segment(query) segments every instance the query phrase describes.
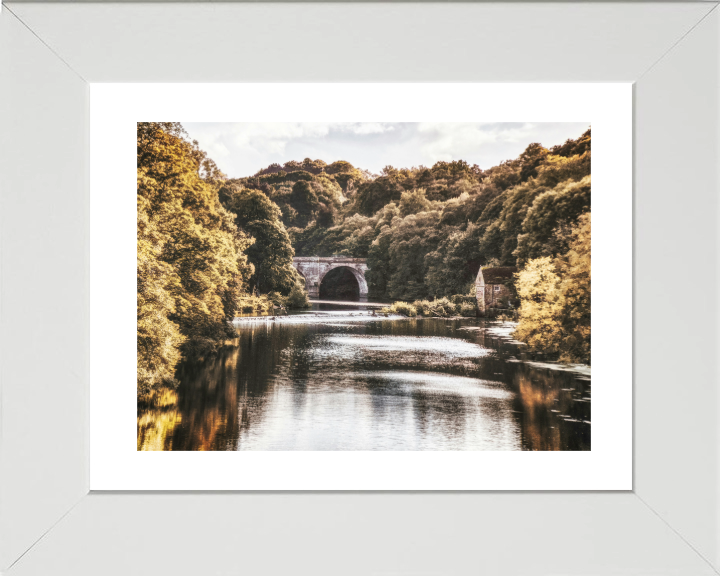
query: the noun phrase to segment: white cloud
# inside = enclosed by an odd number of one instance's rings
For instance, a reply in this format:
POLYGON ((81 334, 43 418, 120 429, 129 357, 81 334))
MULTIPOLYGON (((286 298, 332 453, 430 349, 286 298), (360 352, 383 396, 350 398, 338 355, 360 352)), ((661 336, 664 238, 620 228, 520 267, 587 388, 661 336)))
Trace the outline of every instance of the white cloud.
POLYGON ((381 122, 355 123, 299 123, 184 123, 185 128, 226 174, 232 177, 248 176, 275 162, 283 163, 289 160, 301 160, 307 157, 331 162, 341 159, 376 173, 389 164, 397 167, 430 166, 436 162, 462 159, 486 169, 508 159, 515 158, 532 142, 541 142, 545 147, 561 143, 568 138, 576 138, 588 127, 589 123, 385 123, 381 122))
POLYGON ((210 155, 227 156, 231 149, 238 154, 255 154, 283 155, 289 143, 305 140, 316 140, 325 138, 332 132, 338 132, 361 135, 378 134, 395 130, 393 125, 385 123, 238 123, 216 124, 190 124, 185 125, 192 137, 202 141, 201 145, 210 155))
POLYGON ((489 145, 497 145, 501 143, 512 143, 521 142, 530 143, 532 132, 532 124, 522 124, 514 126, 487 124, 453 123, 419 123, 417 132, 422 135, 423 142, 421 148, 428 162, 440 160, 459 159, 470 154, 476 153, 489 145))
POLYGON ((232 138, 234 145, 242 151, 250 150, 272 154, 282 154, 289 142, 296 140, 321 138, 327 136, 330 131, 330 124, 308 123, 255 123, 251 124, 229 124, 227 129, 232 138))
POLYGON ((338 124, 336 127, 342 130, 346 130, 359 135, 368 134, 375 134, 393 131, 395 127, 391 124, 385 123, 379 123, 367 122, 365 123, 356 123, 349 125, 338 124))

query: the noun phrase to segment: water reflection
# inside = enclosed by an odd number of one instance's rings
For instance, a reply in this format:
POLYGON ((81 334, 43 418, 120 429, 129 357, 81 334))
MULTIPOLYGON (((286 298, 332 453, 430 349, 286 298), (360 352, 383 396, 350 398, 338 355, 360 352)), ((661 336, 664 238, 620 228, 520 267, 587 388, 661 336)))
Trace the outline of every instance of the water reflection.
POLYGON ((477 320, 405 319, 373 317, 371 311, 315 312, 290 317, 239 321, 236 345, 203 364, 183 366, 177 375, 182 384, 176 392, 169 392, 164 405, 138 412, 138 449, 193 450, 590 450, 590 381, 577 375, 517 361, 520 349, 509 341, 484 330, 466 330, 483 324, 477 320))
POLYGON ((157 393, 152 399, 148 406, 144 406, 138 411, 137 434, 137 450, 172 450, 172 437, 175 429, 181 418, 178 409, 178 396, 175 390, 164 389, 157 393))

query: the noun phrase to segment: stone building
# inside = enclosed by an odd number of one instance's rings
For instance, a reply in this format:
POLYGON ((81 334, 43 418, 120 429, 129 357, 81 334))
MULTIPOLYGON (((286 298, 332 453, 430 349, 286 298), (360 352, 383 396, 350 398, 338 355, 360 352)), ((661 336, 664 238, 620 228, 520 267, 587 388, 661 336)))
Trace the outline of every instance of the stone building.
POLYGON ((476 295, 479 311, 484 312, 491 308, 504 308, 508 307, 508 302, 515 300, 515 295, 506 285, 513 282, 513 276, 517 271, 517 267, 499 267, 485 268, 481 267, 476 278, 476 295))

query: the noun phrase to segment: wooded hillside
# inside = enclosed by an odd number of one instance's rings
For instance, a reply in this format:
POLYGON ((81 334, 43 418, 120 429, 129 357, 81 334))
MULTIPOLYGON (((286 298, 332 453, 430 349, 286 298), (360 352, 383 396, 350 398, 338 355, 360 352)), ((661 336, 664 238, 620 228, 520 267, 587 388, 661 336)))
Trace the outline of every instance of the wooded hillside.
POLYGON ((400 169, 388 166, 374 179, 345 161, 326 165, 322 160, 295 162, 271 166, 250 178, 231 180, 232 186, 259 189, 279 206, 296 254, 300 256, 328 256, 336 254, 368 258, 368 279, 372 297, 408 300, 468 293, 479 266, 524 266, 528 260, 545 256, 554 257, 567 251, 571 228, 582 214, 590 211, 591 134, 589 129, 576 140, 548 149, 533 143, 517 158, 484 171, 463 161, 439 162, 432 166, 400 169))
POLYGON ((463 161, 439 162, 430 167, 396 168, 388 165, 376 176, 341 159, 330 163, 310 159, 274 164, 247 178, 227 178, 177 123, 138 123, 137 163, 138 171, 138 392, 142 395, 171 380, 180 358, 207 355, 232 334, 228 323, 239 310, 267 307, 275 303, 305 305, 304 284, 292 266, 292 257, 343 255, 368 258, 370 297, 409 301, 471 293, 479 266, 519 266, 516 284, 521 302, 519 335, 535 349, 559 352, 564 359, 590 361, 590 265, 591 131, 548 150, 538 143, 530 144, 519 157, 484 171, 463 161))

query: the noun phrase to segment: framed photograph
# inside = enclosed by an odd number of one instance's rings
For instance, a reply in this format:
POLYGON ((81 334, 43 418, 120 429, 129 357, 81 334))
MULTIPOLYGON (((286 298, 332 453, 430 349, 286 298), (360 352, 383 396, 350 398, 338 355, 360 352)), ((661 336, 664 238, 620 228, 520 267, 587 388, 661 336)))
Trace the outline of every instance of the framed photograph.
POLYGON ((11 574, 97 573, 109 555, 125 555, 109 572, 236 573, 238 545, 247 570, 268 573, 446 574, 493 573, 714 574, 720 564, 717 487, 716 262, 718 115, 718 18, 715 3, 517 5, 441 4, 33 4, 4 4, 0 18, 2 96, 3 457, 0 565, 11 574), (348 564, 352 538, 377 539, 377 553, 348 564), (187 550, 171 559, 141 544, 150 539, 187 550), (292 564, 270 552, 269 540, 298 549, 292 564), (511 554, 509 539, 533 541, 529 555, 511 554), (309 552, 316 537, 327 538, 333 553, 309 552), (197 551, 219 544, 222 551, 209 561, 197 551), (157 519, 172 519, 158 534, 157 519), (594 286, 590 297, 590 245, 594 286))
POLYGON ((631 300, 595 278, 594 365, 602 374, 626 367, 590 398, 590 164, 597 181, 592 202, 596 216, 593 267, 597 278, 611 277, 610 269, 631 272, 631 253, 620 248, 631 241, 631 85, 591 85, 393 85, 119 85, 105 84, 91 88, 91 357, 91 489, 303 489, 308 490, 631 489, 631 331, 619 336, 604 305, 631 318, 631 300), (202 154, 218 173, 204 178, 191 166, 185 178, 178 177, 184 154, 202 154), (176 124, 140 123, 135 119, 161 116, 184 111, 191 121, 176 124), (298 168, 276 151, 282 146, 304 150, 298 168), (154 375, 177 350, 183 357, 162 379, 154 375), (250 178, 229 178, 236 157, 238 176, 253 161, 250 178), (226 215, 232 228, 216 228, 211 215, 226 215), (229 303, 212 317, 212 298, 229 303), (365 238, 339 242, 360 227, 365 238), (137 198, 120 193, 135 181, 137 198), (542 302, 534 295, 555 289, 559 290, 542 302), (202 147, 218 145, 216 161, 202 147), (104 324, 109 314, 117 318, 111 331, 104 324), (622 352, 603 343, 623 341, 622 352), (203 103, 213 101, 212 113, 206 116, 203 103), (309 154, 341 156, 309 160, 309 154), (498 159, 477 166, 490 153, 498 159), (210 202, 192 209, 202 195, 210 202), (405 159, 410 168, 393 168, 405 159), (298 474, 277 474, 290 467, 298 474), (171 348, 172 337, 185 340, 171 348))

